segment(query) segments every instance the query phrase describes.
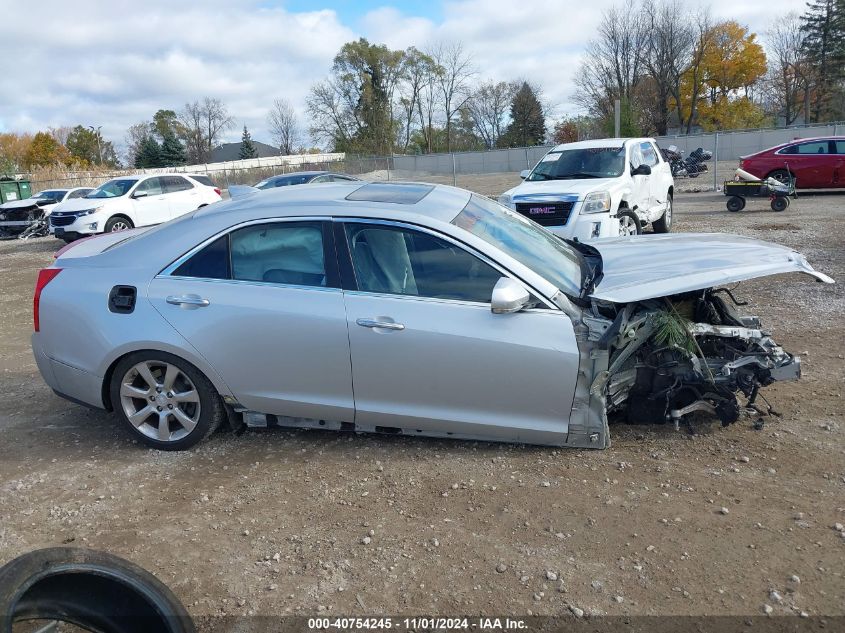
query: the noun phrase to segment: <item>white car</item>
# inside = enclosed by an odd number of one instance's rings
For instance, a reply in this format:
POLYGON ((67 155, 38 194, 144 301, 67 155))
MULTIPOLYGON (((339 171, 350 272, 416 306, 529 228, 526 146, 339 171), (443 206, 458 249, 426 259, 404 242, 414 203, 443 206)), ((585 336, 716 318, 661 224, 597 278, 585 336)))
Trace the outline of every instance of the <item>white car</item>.
POLYGON ((535 221, 560 237, 582 241, 637 234, 649 223, 658 234, 671 230, 674 184, 669 164, 663 158, 652 138, 602 139, 558 145, 548 152, 532 170, 525 170, 520 175, 525 182, 499 196, 499 202, 535 221))
POLYGON ((161 223, 221 200, 221 192, 207 176, 190 174, 158 174, 119 177, 108 181, 84 197, 66 202, 50 215, 50 230, 55 236, 68 242, 90 235, 161 223))
POLYGON ((51 211, 61 207, 62 202, 82 197, 93 191, 93 188, 82 187, 62 188, 42 190, 29 198, 14 200, 0 205, 0 237, 19 235, 27 231, 36 224, 44 222, 44 218, 50 215, 51 211))

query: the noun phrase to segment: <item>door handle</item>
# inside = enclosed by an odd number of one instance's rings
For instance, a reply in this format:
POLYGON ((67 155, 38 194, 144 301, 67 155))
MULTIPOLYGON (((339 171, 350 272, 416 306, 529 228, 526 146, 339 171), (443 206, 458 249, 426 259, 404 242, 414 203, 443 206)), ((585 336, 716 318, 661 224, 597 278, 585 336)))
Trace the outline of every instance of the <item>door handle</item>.
POLYGON ((404 330, 405 326, 402 324, 391 322, 374 320, 374 319, 359 318, 355 321, 359 326, 371 328, 376 328, 392 330, 404 330))
POLYGON ((186 305, 200 307, 205 307, 210 304, 209 300, 194 296, 171 296, 166 296, 166 303, 173 305, 186 305))

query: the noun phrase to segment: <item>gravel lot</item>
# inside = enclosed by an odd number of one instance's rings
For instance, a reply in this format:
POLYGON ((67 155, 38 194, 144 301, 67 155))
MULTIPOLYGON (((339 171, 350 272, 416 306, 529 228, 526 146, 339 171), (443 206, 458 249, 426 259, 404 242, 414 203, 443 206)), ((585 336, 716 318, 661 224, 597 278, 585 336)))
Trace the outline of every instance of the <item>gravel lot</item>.
MULTIPOLYGON (((695 436, 666 427, 612 426, 613 447, 604 451, 553 450, 548 448, 315 432, 251 431, 237 438, 222 432, 189 453, 168 454, 141 448, 107 414, 85 409, 55 397, 41 380, 30 352, 31 296, 37 269, 48 264, 58 242, 45 239, 24 243, 0 241, 0 564, 30 549, 65 544, 109 550, 142 565, 169 585, 194 615, 245 614, 562 614, 573 608, 596 614, 762 615, 767 604, 775 614, 845 615, 845 537, 833 525, 845 522, 845 421, 842 414, 845 294, 841 284, 828 286, 796 274, 743 283, 738 292, 787 349, 804 355, 804 379, 767 388, 765 395, 782 416, 766 418, 763 430, 754 430, 749 417, 728 428, 702 425, 695 436)), ((772 213, 764 202, 753 202, 740 214, 727 214, 721 194, 678 195, 675 230, 734 232, 799 248, 819 270, 845 281, 845 215, 842 195, 803 195, 783 214, 772 213)), ((494 196, 518 181, 514 175, 462 176, 460 184, 494 196)))

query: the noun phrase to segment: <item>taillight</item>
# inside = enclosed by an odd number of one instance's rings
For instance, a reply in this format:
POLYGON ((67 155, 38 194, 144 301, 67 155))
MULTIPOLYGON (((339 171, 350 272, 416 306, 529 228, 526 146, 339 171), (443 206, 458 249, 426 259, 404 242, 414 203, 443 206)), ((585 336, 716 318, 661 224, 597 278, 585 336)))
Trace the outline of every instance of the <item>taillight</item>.
POLYGON ((216 187, 215 186, 214 190, 217 195, 222 197, 222 190, 216 187))
POLYGON ((33 312, 34 328, 35 332, 40 332, 40 327, 39 310, 41 293, 46 285, 60 273, 62 269, 58 268, 46 268, 39 271, 34 294, 33 303, 33 312))

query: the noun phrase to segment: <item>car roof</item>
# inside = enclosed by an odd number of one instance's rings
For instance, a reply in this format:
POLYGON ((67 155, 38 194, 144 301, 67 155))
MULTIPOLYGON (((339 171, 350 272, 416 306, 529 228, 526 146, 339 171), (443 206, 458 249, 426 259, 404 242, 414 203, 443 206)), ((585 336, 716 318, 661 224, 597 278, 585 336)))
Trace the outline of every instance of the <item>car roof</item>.
POLYGON ((245 216, 240 221, 265 217, 291 217, 309 215, 325 215, 327 211, 316 208, 331 209, 330 215, 349 217, 374 214, 399 220, 418 214, 444 222, 450 222, 466 205, 471 193, 455 187, 418 182, 381 182, 351 181, 347 182, 322 183, 307 187, 288 187, 257 190, 244 196, 206 206, 194 213, 195 217, 236 214, 245 216))
POLYGON ((601 147, 621 147, 630 142, 643 142, 654 141, 650 138, 643 137, 639 138, 611 138, 595 139, 559 144, 549 151, 560 151, 566 149, 585 149, 601 147))
POLYGON ((276 175, 267 179, 272 180, 280 178, 302 176, 314 176, 327 174, 331 173, 327 171, 315 170, 308 170, 304 171, 292 172, 276 175))

